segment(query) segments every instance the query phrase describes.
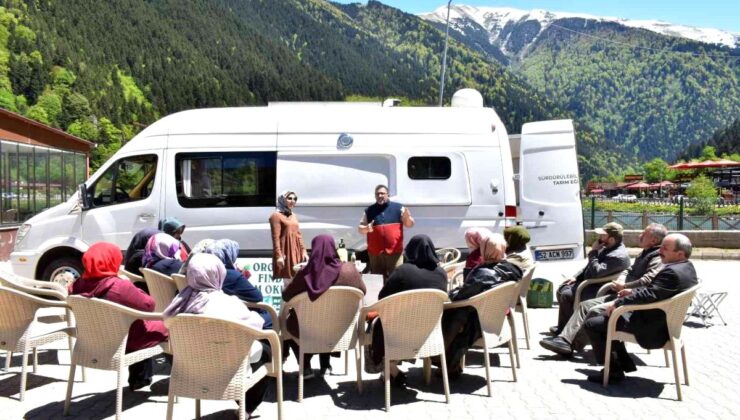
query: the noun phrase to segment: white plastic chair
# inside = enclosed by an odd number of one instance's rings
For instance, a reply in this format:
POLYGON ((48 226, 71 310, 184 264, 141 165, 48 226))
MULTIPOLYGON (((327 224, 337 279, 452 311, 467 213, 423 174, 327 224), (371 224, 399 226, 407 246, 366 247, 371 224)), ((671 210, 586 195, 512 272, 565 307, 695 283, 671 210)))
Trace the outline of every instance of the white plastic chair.
MULTIPOLYGON (((441 326, 441 320, 444 303, 449 301, 446 293, 436 289, 417 289, 396 294, 387 297, 368 307, 362 308, 359 319, 366 319, 368 312, 374 311, 378 313, 378 319, 382 324, 385 350, 384 365, 385 395, 385 405, 386 411, 390 410, 391 397, 390 390, 390 361, 396 361, 421 358, 425 359, 425 380, 429 383, 430 375, 430 357, 440 355, 441 365, 446 403, 449 403, 449 386, 446 366, 444 342, 441 326)), ((366 333, 360 324, 359 330, 362 345, 372 345, 372 333, 366 333)))
POLYGON ((38 322, 37 315, 39 309, 52 307, 57 308, 66 308, 66 303, 57 301, 52 301, 36 297, 18 290, 0 286, 0 348, 7 351, 5 370, 9 371, 12 352, 22 352, 21 373, 21 381, 19 395, 19 400, 24 401, 26 388, 28 359, 29 351, 33 351, 33 373, 37 372, 38 359, 37 354, 37 346, 48 344, 74 336, 74 328, 65 323, 46 324, 38 322))
POLYGON ((633 305, 626 305, 615 308, 609 317, 606 342, 603 386, 607 388, 609 376, 612 340, 617 340, 625 342, 638 343, 633 334, 616 329, 618 319, 624 314, 629 312, 659 309, 666 313, 666 321, 669 334, 669 338, 663 346, 664 351, 671 351, 677 395, 678 400, 682 401, 679 370, 676 351, 681 351, 684 375, 685 385, 689 384, 688 371, 685 348, 685 344, 681 338, 683 322, 689 306, 699 286, 697 285, 668 299, 649 304, 633 305))
POLYGON ((118 273, 119 277, 130 280, 132 283, 140 282, 144 283, 145 281, 142 275, 137 274, 130 272, 126 270, 121 266, 118 273))
POLYGON ((580 305, 582 293, 587 287, 591 285, 608 283, 614 281, 618 279, 622 272, 620 272, 610 275, 602 277, 596 278, 586 279, 579 284, 574 294, 574 301, 573 308, 577 309, 580 305))
MULTIPOLYGON (((516 303, 513 310, 522 314, 522 319, 525 335, 525 341, 528 351, 530 348, 530 335, 528 317, 527 296, 535 268, 536 268, 537 264, 536 262, 532 267, 523 273, 523 276, 519 283, 519 292, 516 298, 516 303)), ((513 313, 511 313, 512 317, 511 321, 513 322, 513 313)))
POLYGON ((283 398, 281 346, 279 337, 274 330, 256 330, 240 322, 208 317, 202 315, 180 314, 165 321, 170 333, 170 341, 173 353, 173 360, 168 395, 167 419, 172 420, 174 400, 176 396, 196 399, 196 418, 200 419, 200 400, 235 400, 239 402, 239 419, 246 419, 245 405, 243 401, 245 392, 265 376, 272 376, 276 378, 276 388, 278 412, 278 419, 282 419, 282 402, 283 398), (272 361, 252 372, 249 361, 250 350, 255 340, 269 340, 272 353, 272 361))
POLYGON ((142 268, 141 270, 145 282, 146 282, 149 293, 155 301, 155 312, 163 312, 169 305, 177 294, 178 292, 177 288, 173 279, 169 276, 147 268, 142 268))
POLYGON ((162 320, 161 314, 138 311, 116 303, 100 299, 72 295, 67 298, 68 305, 71 307, 76 320, 77 336, 73 350, 64 409, 64 415, 69 415, 75 369, 78 365, 89 368, 113 371, 117 371, 116 406, 116 419, 120 418, 122 410, 122 394, 124 375, 124 371, 128 366, 160 354, 164 353, 167 346, 166 342, 152 347, 129 353, 125 353, 129 330, 132 323, 138 319, 147 320, 162 320))
POLYGON ((316 300, 312 302, 305 292, 294 297, 282 306, 280 319, 283 340, 293 339, 298 345, 299 349, 298 403, 303 400, 303 392, 304 354, 309 353, 316 354, 338 352, 345 352, 345 375, 348 371, 349 350, 354 348, 357 373, 357 387, 361 392, 361 360, 357 337, 357 323, 360 305, 364 295, 359 289, 345 286, 332 286, 316 300), (288 331, 286 323, 290 309, 293 309, 298 321, 300 338, 293 337, 288 331))
POLYGON ((435 251, 437 256, 439 260, 440 266, 444 268, 453 264, 457 263, 461 257, 461 253, 459 249, 455 248, 442 248, 435 251))
POLYGON ((510 307, 512 299, 518 297, 519 284, 515 282, 507 282, 468 299, 445 304, 444 310, 466 307, 471 307, 475 309, 481 326, 481 337, 474 345, 483 348, 486 373, 488 397, 491 397, 490 361, 489 348, 497 347, 503 344, 508 344, 511 368, 514 381, 517 381, 513 341, 512 335, 503 328, 506 312, 510 307))

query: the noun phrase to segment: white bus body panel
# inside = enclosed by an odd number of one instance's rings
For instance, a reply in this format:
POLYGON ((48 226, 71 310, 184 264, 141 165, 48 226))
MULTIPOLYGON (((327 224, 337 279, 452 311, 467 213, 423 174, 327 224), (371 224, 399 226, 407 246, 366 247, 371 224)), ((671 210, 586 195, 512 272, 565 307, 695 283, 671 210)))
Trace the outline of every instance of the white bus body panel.
POLYGON ((519 160, 520 216, 521 223, 528 229, 532 237, 530 244, 536 259, 541 261, 576 260, 583 258, 583 217, 580 196, 580 188, 574 129, 571 120, 559 120, 524 124, 522 129, 519 160))
MULTIPOLYGON (((103 240, 113 242, 125 250, 134 232, 154 225, 164 217, 177 217, 187 226, 183 239, 192 245, 205 238, 231 238, 239 242, 244 255, 267 256, 272 248, 268 220, 275 206, 183 208, 176 194, 175 164, 178 153, 225 152, 276 152, 275 187, 278 194, 285 190, 294 190, 300 198, 296 210, 307 247, 315 235, 325 233, 344 239, 349 248, 365 249, 365 238, 356 231, 364 209, 372 203, 375 184, 388 184, 392 198, 409 207, 417 225, 405 232, 406 239, 419 232, 429 235, 438 247, 465 247, 463 232, 470 227, 483 226, 500 231, 515 220, 505 217, 506 208, 516 206, 511 152, 505 127, 493 110, 488 108, 389 108, 362 106, 309 104, 260 107, 192 110, 170 115, 152 124, 125 145, 91 177, 86 185, 91 186, 120 158, 152 154, 157 154, 157 171, 150 195, 141 200, 110 205, 81 212, 75 209, 76 197, 29 220, 30 230, 11 257, 15 271, 32 278, 38 271, 37 263, 44 253, 53 250, 48 238, 60 238, 58 247, 73 245, 81 253, 92 243, 103 240), (443 180, 412 180, 408 174, 408 158, 420 156, 447 157, 450 162, 450 178, 443 180), (344 133, 351 135, 354 143, 348 148, 338 147, 337 139, 344 133)), ((556 205, 547 204, 547 217, 534 217, 530 211, 522 211, 525 224, 534 230, 535 244, 582 244, 581 219, 572 218, 573 202, 565 206, 554 199, 556 205), (562 226, 563 215, 567 215, 568 226, 562 226)), ((533 146, 521 151, 549 164, 555 169, 563 163, 576 162, 571 124, 569 134, 533 133, 533 146), (560 146, 541 147, 537 138, 554 137, 560 146), (552 150, 557 156, 543 158, 552 150)), ((532 168, 524 175, 537 178, 537 168, 532 168)), ((526 195, 529 204, 537 204, 536 195, 526 195)), ((567 186, 569 195, 578 189, 567 186)), ((548 127, 552 126, 524 125, 528 127, 548 127)))

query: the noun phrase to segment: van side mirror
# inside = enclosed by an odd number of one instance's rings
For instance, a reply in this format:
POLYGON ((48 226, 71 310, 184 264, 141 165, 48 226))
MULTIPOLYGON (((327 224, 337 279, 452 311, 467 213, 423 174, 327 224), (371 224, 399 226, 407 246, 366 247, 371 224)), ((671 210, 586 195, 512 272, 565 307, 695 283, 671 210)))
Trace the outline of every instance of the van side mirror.
POLYGON ((83 183, 78 185, 78 201, 80 208, 84 211, 90 209, 92 205, 85 183, 83 183))

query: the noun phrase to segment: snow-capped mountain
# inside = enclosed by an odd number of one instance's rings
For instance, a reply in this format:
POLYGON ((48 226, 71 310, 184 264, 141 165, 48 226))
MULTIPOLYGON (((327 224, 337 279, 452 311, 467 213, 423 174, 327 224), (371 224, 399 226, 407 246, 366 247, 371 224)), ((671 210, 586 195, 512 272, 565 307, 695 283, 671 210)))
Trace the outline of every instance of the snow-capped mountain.
MULTIPOLYGON (((553 12, 539 9, 525 10, 503 7, 479 7, 463 5, 453 5, 450 11, 450 28, 466 35, 476 33, 480 42, 481 29, 488 33, 488 42, 500 48, 503 53, 509 56, 519 53, 528 45, 536 39, 538 35, 558 20, 576 18, 599 22, 610 22, 633 28, 641 28, 667 36, 680 37, 704 43, 718 44, 732 48, 740 48, 740 34, 709 28, 700 28, 670 23, 658 20, 633 20, 609 17, 602 17, 585 14, 562 12, 553 12)), ((445 24, 448 6, 444 5, 431 12, 419 14, 421 18, 439 24, 445 24)))

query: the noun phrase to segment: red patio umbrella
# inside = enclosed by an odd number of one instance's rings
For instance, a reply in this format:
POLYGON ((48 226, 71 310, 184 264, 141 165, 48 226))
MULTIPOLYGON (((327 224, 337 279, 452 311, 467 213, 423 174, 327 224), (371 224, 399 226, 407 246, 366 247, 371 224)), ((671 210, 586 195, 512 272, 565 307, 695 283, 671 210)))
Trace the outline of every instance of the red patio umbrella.
POLYGON ((696 162, 678 163, 669 167, 673 169, 684 170, 695 169, 710 168, 731 167, 735 167, 740 166, 740 162, 733 161, 725 159, 721 159, 716 161, 710 160, 706 160, 702 162, 696 162))
POLYGON ((624 188, 631 189, 645 189, 650 188, 650 184, 648 184, 644 182, 637 182, 637 183, 627 186, 624 188))
POLYGON ((662 181, 662 182, 650 184, 650 189, 657 189, 670 187, 674 185, 676 185, 675 184, 669 181, 662 181))

